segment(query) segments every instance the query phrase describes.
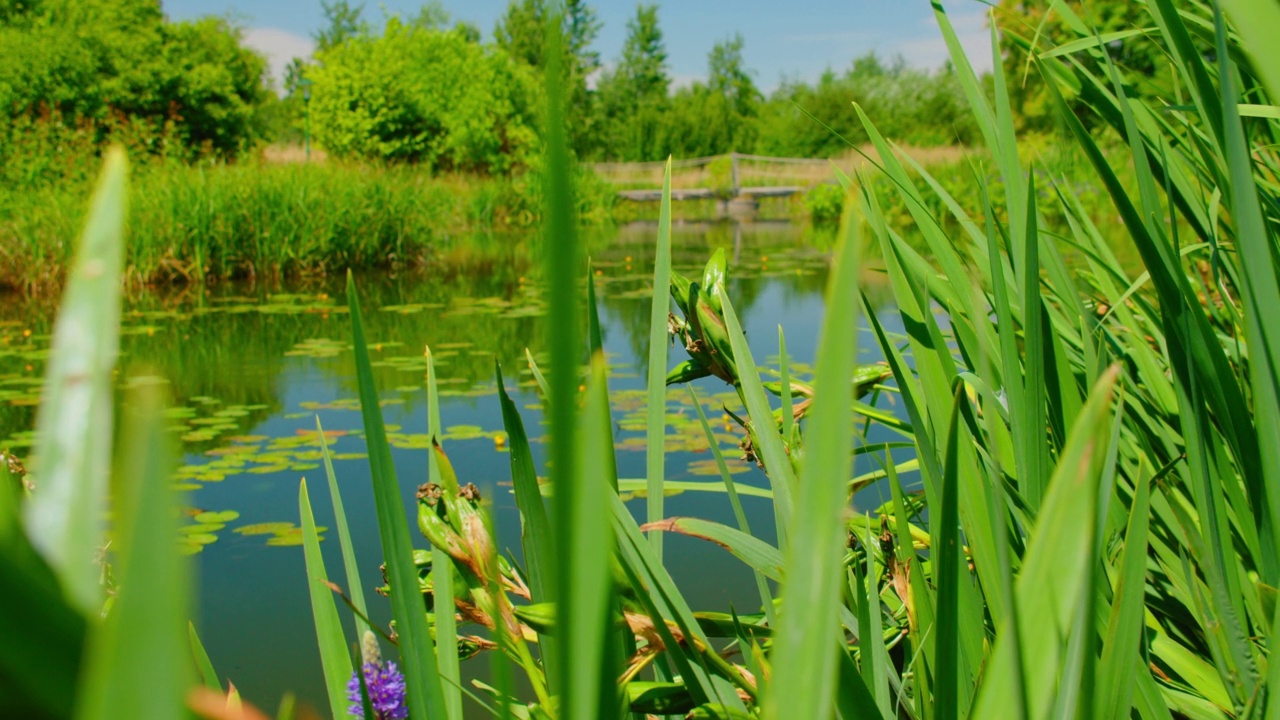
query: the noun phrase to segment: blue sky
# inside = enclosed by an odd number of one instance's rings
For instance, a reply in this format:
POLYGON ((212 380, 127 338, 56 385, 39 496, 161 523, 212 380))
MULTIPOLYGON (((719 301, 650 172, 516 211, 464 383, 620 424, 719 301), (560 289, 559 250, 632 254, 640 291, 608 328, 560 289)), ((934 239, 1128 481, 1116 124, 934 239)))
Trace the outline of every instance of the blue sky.
MULTIPOLYGON (((912 66, 939 67, 947 55, 928 0, 685 0, 660 3, 659 17, 669 56, 669 71, 678 86, 705 76, 707 53, 716 42, 739 32, 745 37, 744 56, 761 89, 770 90, 784 77, 813 80, 827 67, 843 69, 855 58, 873 50, 884 56, 901 54, 912 66)), ((210 14, 229 15, 246 29, 246 42, 269 56, 275 73, 291 58, 310 54, 312 33, 324 25, 320 0, 161 0, 166 12, 176 21, 210 14)), ((977 68, 990 68, 989 38, 985 29, 985 5, 977 0, 949 0, 950 17, 977 68)), ((634 15, 636 2, 622 0, 602 0, 592 3, 604 25, 594 46, 607 65, 620 55, 627 20, 634 15)), ((442 4, 454 19, 468 20, 478 26, 486 39, 491 37, 494 24, 507 5, 507 0, 443 0, 442 4)), ((422 5, 420 0, 366 0, 365 18, 379 24, 385 13, 411 15, 422 5)))

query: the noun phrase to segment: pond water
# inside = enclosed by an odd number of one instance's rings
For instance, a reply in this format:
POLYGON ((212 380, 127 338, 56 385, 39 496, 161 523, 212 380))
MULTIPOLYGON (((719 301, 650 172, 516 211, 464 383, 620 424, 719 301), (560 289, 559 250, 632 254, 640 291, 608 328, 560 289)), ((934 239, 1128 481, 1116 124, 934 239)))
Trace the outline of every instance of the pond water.
MULTIPOLYGON (((319 454, 316 420, 324 424, 367 590, 380 584, 381 557, 357 396, 343 281, 338 277, 283 285, 233 284, 134 295, 125 301, 121 385, 140 375, 164 377, 172 394, 171 423, 183 449, 176 479, 191 510, 181 545, 195 559, 198 593, 192 615, 216 668, 255 703, 272 712, 286 689, 319 709, 326 705, 297 529, 299 481, 306 478, 319 525, 332 527, 332 512, 319 454)), ((442 393, 443 444, 463 482, 474 482, 493 503, 500 547, 519 556, 519 532, 494 376, 494 362, 499 362, 531 436, 539 474, 545 474, 545 430, 524 351, 542 360, 544 311, 530 237, 480 239, 430 273, 370 274, 358 278, 374 368, 407 513, 413 513, 413 492, 428 474, 424 346, 432 348, 442 393)), ((822 314, 831 235, 786 224, 758 223, 744 226, 688 224, 674 229, 673 253, 676 270, 693 274, 719 246, 730 257, 729 288, 757 362, 777 369, 778 325, 785 329, 794 374, 807 380, 822 314)), ((610 378, 619 472, 622 478, 644 477, 645 375, 655 225, 642 223, 590 236, 610 378)), ((28 451, 54 310, 48 303, 14 298, 0 310, 0 446, 22 456, 28 451)), ((668 534, 666 564, 696 610, 758 610, 752 574, 740 562, 710 544, 668 534)), ((666 472, 669 480, 718 480, 712 455, 685 390, 669 392, 666 472)), ((741 434, 724 409, 740 409, 733 390, 713 378, 695 384, 739 483, 766 487, 763 473, 739 459, 741 434)), ((667 515, 691 515, 733 524, 730 505, 722 493, 691 492, 668 497, 667 515)), ((899 326, 895 313, 886 314, 880 274, 868 270, 863 284, 891 331, 899 326)), ((743 501, 754 529, 773 526, 768 501, 747 496, 743 501)), ((331 578, 342 576, 335 534, 321 543, 331 578)), ((387 598, 370 594, 371 615, 384 625, 390 616, 387 598)), ((880 359, 865 331, 859 339, 863 363, 880 359)), ((486 675, 487 657, 463 665, 471 676, 486 675)), ((884 501, 874 489, 857 503, 863 510, 884 501)), ((678 346, 669 352, 669 367, 685 358, 678 346)), ((630 504, 639 517, 643 499, 630 504)))

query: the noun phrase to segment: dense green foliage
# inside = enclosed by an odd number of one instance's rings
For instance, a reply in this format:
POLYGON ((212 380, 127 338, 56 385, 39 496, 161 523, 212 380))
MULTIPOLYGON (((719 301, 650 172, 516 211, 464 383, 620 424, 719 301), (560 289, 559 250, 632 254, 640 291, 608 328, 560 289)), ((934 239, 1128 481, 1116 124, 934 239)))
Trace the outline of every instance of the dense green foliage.
POLYGON ((881 119, 883 134, 897 141, 915 146, 970 145, 979 139, 977 126, 968 108, 958 79, 950 68, 928 71, 910 68, 900 59, 887 63, 873 54, 857 59, 843 74, 828 70, 813 85, 801 82, 784 83, 761 109, 756 149, 759 154, 789 157, 825 157, 847 152, 851 144, 862 144, 868 140, 867 133, 850 110, 850 102, 856 102, 872 117, 881 119))
MULTIPOLYGON (((429 263, 472 235, 530 226, 540 215, 541 187, 534 176, 481 178, 459 175, 428 176, 410 167, 349 165, 335 162, 309 165, 244 161, 205 169, 173 162, 140 168, 130 190, 131 240, 124 259, 126 278, 135 283, 192 282, 239 277, 293 276, 336 272, 349 267, 415 266, 429 263)), ((57 286, 69 266, 72 247, 64 238, 73 237, 84 219, 83 184, 61 184, 13 192, 0 188, 0 288, 45 289, 57 286)), ((586 222, 600 223, 608 218, 612 191, 584 173, 580 178, 579 211, 586 222)))
MULTIPOLYGON (((1045 52, 1064 43, 1095 34, 1105 39, 1106 59, 1115 65, 1131 96, 1152 100, 1172 98, 1177 84, 1176 71, 1159 45, 1146 36, 1157 31, 1143 5, 1123 0, 1097 0, 1087 3, 1076 0, 1059 3, 1051 13, 1045 0, 1002 0, 996 7, 997 22, 1003 30, 1001 37, 1004 71, 1010 79, 1010 97, 1020 129, 1047 131, 1058 128, 1057 112, 1048 86, 1031 66, 1029 51, 1034 43, 1037 52, 1045 52)), ((1089 55, 1077 55, 1075 59, 1092 72, 1106 74, 1100 58, 1089 55)), ((1087 122, 1094 122, 1088 112, 1076 106, 1078 117, 1087 122)), ((1207 32, 1203 25, 1192 24, 1193 31, 1207 32)))
POLYGON ((141 138, 150 151, 189 157, 204 154, 232 156, 256 139, 258 108, 265 102, 264 59, 240 45, 240 31, 221 18, 209 17, 195 22, 169 23, 155 0, 41 0, 10 4, 0 18, 0 164, 7 164, 14 135, 30 131, 26 121, 40 120, 64 133, 89 130, 96 140, 141 138))
POLYGON ((361 33, 317 53, 317 63, 306 74, 313 83, 311 104, 312 124, 317 142, 336 156, 413 162, 437 169, 499 173, 527 167, 537 147, 536 115, 537 95, 530 72, 499 50, 474 43, 463 31, 439 29, 424 22, 403 22, 393 16, 380 35, 361 33))

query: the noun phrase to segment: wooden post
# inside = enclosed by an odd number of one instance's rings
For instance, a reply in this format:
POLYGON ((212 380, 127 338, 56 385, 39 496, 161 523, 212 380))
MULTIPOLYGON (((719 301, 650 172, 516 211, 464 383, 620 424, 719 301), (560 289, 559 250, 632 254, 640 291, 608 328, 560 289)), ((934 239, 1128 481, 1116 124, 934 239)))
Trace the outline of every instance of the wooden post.
POLYGON ((741 191, 739 180, 739 157, 737 152, 730 153, 731 163, 731 179, 733 196, 737 197, 741 191))

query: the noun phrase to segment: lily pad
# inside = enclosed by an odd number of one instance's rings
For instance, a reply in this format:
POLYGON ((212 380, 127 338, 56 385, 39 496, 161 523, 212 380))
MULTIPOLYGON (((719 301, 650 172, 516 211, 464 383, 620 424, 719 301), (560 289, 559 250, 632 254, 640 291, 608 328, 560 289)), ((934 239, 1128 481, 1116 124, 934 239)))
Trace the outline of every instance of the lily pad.
POLYGON ((203 512, 195 516, 195 522, 203 524, 224 524, 235 520, 240 517, 240 513, 232 510, 217 512, 203 512))

